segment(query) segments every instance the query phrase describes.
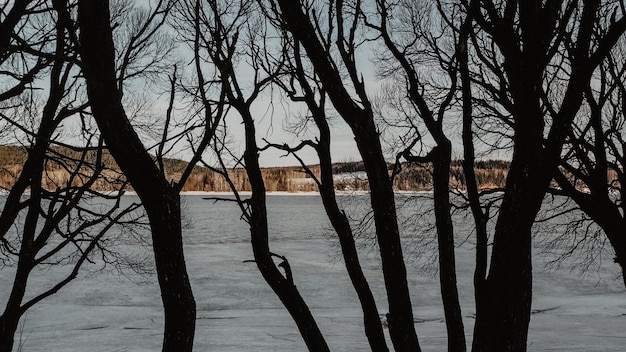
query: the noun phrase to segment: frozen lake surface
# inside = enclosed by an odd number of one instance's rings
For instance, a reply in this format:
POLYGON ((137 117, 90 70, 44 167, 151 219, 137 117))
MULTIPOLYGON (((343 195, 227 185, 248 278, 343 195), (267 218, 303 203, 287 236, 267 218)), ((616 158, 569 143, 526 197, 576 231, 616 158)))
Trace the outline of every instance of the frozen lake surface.
MULTIPOLYGON (((233 203, 208 201, 197 195, 186 195, 184 199, 186 258, 198 308, 195 351, 302 351, 306 349, 291 318, 260 275, 254 263, 244 261, 252 259, 248 229, 233 203)), ((161 348, 163 321, 160 297, 154 274, 120 276, 116 271, 100 270, 97 263, 86 267, 81 276, 55 295, 34 306, 26 315, 16 336, 16 348, 25 351, 157 351, 161 348)), ((338 253, 338 244, 331 232, 318 196, 270 196, 271 250, 289 259, 297 286, 311 309, 332 351, 363 351, 369 349, 363 332, 360 306, 338 253)), ((543 265, 552 258, 537 255, 534 266, 533 312, 528 342, 530 351, 624 351, 626 344, 626 296, 617 267, 609 258, 585 275, 565 265, 559 270, 546 270, 543 265)), ((429 233, 420 233, 429 226, 418 225, 415 231, 407 221, 404 243, 417 331, 423 351, 444 351, 447 344, 437 277, 418 250, 428 245, 429 233)), ((474 256, 470 219, 458 219, 456 228, 459 241, 457 268, 466 335, 471 339, 474 310, 472 278, 474 256)), ((387 310, 379 258, 370 235, 364 233, 359 237, 364 271, 376 296, 381 315, 387 310)), ((34 273, 30 283, 32 292, 50 286, 63 268, 53 267, 34 273)), ((6 267, 0 270, 0 299, 4 306, 12 281, 13 268, 6 267)), ((361 196, 346 205, 350 210, 367 199, 361 196)), ((405 214, 420 212, 420 207, 411 205, 402 209, 405 214)), ((139 257, 149 249, 138 247, 129 249, 139 257)))

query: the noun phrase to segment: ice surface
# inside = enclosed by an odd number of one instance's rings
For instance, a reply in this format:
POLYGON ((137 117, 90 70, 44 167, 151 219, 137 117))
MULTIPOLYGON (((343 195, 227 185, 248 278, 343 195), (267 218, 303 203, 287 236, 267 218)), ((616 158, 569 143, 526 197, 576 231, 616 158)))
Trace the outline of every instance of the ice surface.
MULTIPOLYGON (((291 318, 259 274, 254 263, 243 262, 252 258, 247 229, 234 205, 207 201, 196 195, 185 196, 185 214, 189 224, 185 234, 187 262, 198 308, 195 351, 302 351, 306 349, 291 318)), ((34 306, 27 314, 16 337, 16 351, 20 345, 23 351, 157 351, 161 347, 163 322, 160 298, 154 275, 131 281, 107 271, 84 274, 57 294, 34 306)), ((271 197, 272 250, 289 258, 297 285, 311 309, 332 351, 364 351, 369 349, 363 331, 360 307, 337 251, 337 242, 330 233, 318 197, 271 197)), ((624 351, 626 344, 626 295, 620 281, 616 264, 606 261, 597 274, 584 276, 569 270, 548 271, 543 269, 544 257, 537 256, 535 267, 533 313, 528 343, 530 351, 624 351)), ((417 330, 424 351, 444 351, 447 343, 437 277, 414 262, 408 262, 409 278, 417 330)), ((457 249, 459 284, 466 334, 471 339, 474 310, 472 280, 474 255, 471 241, 467 241, 457 249)), ((377 299, 381 315, 387 311, 379 259, 375 250, 363 250, 363 267, 377 299)), ((52 284, 62 267, 33 273, 31 292, 52 284)), ((4 305, 14 271, 10 267, 0 270, 0 299, 4 305)), ((369 243, 364 234, 360 244, 369 243)), ((410 242, 412 237, 407 235, 405 241, 410 242)))

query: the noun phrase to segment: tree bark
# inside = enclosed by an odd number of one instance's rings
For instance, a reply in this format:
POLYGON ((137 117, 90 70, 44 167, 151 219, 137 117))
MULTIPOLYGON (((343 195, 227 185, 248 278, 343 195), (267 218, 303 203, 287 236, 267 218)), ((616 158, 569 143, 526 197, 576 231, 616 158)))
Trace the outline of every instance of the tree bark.
POLYGON ((121 95, 117 88, 115 72, 114 49, 108 1, 80 0, 78 10, 81 46, 80 50, 91 108, 95 119, 111 153, 139 196, 146 210, 150 223, 157 274, 165 313, 165 327, 163 345, 163 351, 192 351, 195 326, 196 308, 185 264, 182 239, 180 204, 180 197, 173 185, 169 184, 146 151, 137 134, 128 120, 121 102, 121 95))

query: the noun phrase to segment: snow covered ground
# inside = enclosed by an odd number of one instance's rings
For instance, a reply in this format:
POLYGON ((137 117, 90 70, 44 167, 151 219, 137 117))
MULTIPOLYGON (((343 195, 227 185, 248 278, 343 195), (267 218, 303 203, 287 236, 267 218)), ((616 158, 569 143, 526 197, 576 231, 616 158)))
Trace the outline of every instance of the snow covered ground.
MULTIPOLYGON (((186 231, 186 256, 198 308, 195 347, 196 351, 302 351, 306 349, 291 318, 263 280, 254 264, 243 262, 252 258, 247 229, 233 204, 204 201, 200 196, 186 196, 185 212, 189 225, 186 231)), ((32 351, 158 351, 161 345, 163 323, 160 298, 155 276, 124 278, 111 271, 94 271, 83 275, 57 294, 33 307, 26 316, 16 338, 16 350, 32 351)), ((271 197, 272 250, 289 258, 297 285, 313 312, 332 351, 363 351, 368 349, 362 326, 359 304, 337 252, 337 243, 329 232, 318 197, 271 197)), ((533 313, 528 343, 530 351, 624 351, 626 344, 626 296, 615 264, 607 260, 593 274, 582 275, 576 270, 544 270, 545 257, 537 256, 535 268, 533 313)), ((444 351, 447 344, 437 277, 414 261, 409 261, 408 270, 417 331, 424 351, 444 351)), ((458 276, 466 333, 470 340, 473 324, 473 254, 471 241, 467 241, 458 248, 458 276)), ((378 301, 381 314, 386 313, 383 282, 376 250, 363 248, 363 267, 378 301)), ((31 286, 33 290, 52 284, 62 268, 54 267, 34 274, 31 286)), ((4 304, 12 279, 12 268, 0 269, 0 302, 4 304)), ((411 238, 407 235, 407 252, 412 248, 411 238)))

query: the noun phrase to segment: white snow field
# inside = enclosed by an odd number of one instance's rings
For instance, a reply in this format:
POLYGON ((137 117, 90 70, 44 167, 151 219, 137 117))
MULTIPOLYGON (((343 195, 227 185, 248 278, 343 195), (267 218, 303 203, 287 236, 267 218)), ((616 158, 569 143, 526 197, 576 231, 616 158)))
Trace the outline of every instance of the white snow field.
MULTIPOLYGON (((246 224, 239 220, 240 211, 231 203, 208 201, 197 195, 189 195, 185 197, 186 231, 186 258, 198 308, 195 351, 306 351, 305 346, 291 318, 260 275, 254 263, 247 262, 252 256, 246 224)), ((141 277, 131 274, 129 279, 109 270, 98 271, 98 264, 92 264, 77 279, 55 295, 34 306, 26 315, 16 336, 15 351, 159 351, 162 343, 163 317, 159 292, 154 274, 141 277)), ((270 196, 271 249, 289 259, 298 288, 308 303, 332 351, 365 351, 369 349, 363 331, 360 307, 338 254, 337 242, 330 231, 318 197, 296 196, 270 196)), ((544 263, 552 258, 535 255, 533 312, 528 342, 528 351, 626 351, 626 295, 617 266, 607 256, 601 265, 584 275, 566 265, 559 270, 545 270, 544 263)), ((410 255, 420 244, 415 244, 415 237, 427 236, 419 233, 405 234, 408 275, 418 334, 423 351, 445 351, 446 333, 436 273, 424 269, 416 255, 410 255)), ((468 218, 457 223, 459 240, 469 238, 458 246, 457 260, 460 293, 468 344, 471 344, 474 308, 472 280, 474 254, 468 218)), ((387 311, 379 259, 366 234, 358 241, 362 246, 362 265, 377 299, 381 315, 387 311)), ((33 274, 30 284, 31 294, 54 283, 63 267, 53 267, 33 274)), ((0 270, 0 302, 5 303, 12 281, 13 268, 5 267, 0 270)), ((150 248, 129 248, 139 254, 150 248)))

